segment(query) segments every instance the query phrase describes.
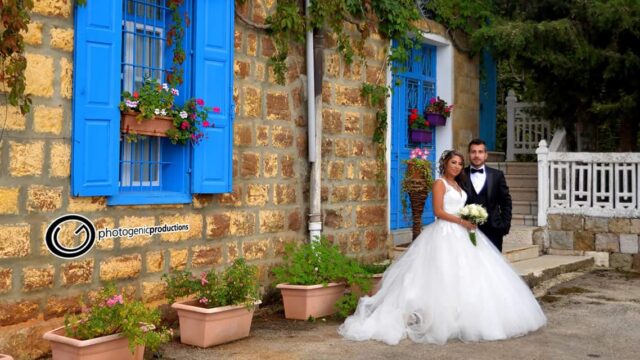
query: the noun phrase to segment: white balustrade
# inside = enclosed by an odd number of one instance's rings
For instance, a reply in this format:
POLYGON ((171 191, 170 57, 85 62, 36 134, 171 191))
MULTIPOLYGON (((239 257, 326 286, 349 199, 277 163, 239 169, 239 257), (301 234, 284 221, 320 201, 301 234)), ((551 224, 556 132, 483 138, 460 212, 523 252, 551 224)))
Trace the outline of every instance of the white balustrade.
POLYGON ((538 180, 538 226, 546 225, 547 214, 557 213, 562 214, 577 214, 606 217, 640 217, 640 153, 577 153, 560 151, 556 149, 564 149, 564 130, 554 133, 554 142, 547 148, 546 141, 541 141, 537 150, 539 175, 538 180))
POLYGON ((507 161, 515 161, 515 154, 535 154, 537 146, 541 140, 550 140, 551 130, 551 126, 549 121, 540 119, 536 117, 531 113, 540 104, 536 104, 519 102, 513 90, 509 90, 506 100, 507 114, 507 146, 506 157, 507 161))

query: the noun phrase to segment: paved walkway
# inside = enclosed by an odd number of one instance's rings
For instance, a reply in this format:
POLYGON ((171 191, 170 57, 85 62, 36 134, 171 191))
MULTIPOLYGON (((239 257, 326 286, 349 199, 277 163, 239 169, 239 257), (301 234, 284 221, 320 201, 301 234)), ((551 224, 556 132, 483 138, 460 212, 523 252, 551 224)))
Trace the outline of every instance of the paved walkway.
MULTIPOLYGON (((620 273, 608 270, 594 270, 587 273, 575 274, 574 279, 552 287, 540 299, 549 321, 546 327, 532 334, 519 338, 502 341, 466 344, 459 341, 452 341, 443 346, 416 344, 407 340, 396 346, 389 346, 375 341, 353 342, 342 339, 336 332, 340 322, 332 319, 314 322, 284 320, 282 314, 273 314, 263 311, 254 318, 251 336, 246 339, 208 349, 199 349, 174 342, 163 347, 160 352, 162 359, 336 359, 397 359, 622 359, 640 359, 640 274, 620 273)), ((540 294, 540 288, 535 293, 540 294)))

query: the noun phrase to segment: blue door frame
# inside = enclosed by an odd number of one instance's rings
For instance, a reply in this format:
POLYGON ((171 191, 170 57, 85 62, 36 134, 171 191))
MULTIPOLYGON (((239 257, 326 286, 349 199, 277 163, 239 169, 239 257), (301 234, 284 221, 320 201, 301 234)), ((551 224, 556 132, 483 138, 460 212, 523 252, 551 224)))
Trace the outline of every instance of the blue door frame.
MULTIPOLYGON (((400 185, 405 173, 406 165, 402 160, 408 160, 411 148, 420 147, 430 149, 429 159, 434 165, 433 170, 435 175, 435 153, 436 143, 435 130, 432 143, 413 143, 409 141, 408 117, 410 109, 415 108, 422 112, 428 104, 431 97, 435 97, 436 91, 436 46, 424 45, 421 47, 413 50, 409 61, 402 66, 403 72, 394 75, 391 116, 391 153, 390 176, 390 226, 391 230, 411 227, 410 204, 407 194, 403 193, 400 185), (405 197, 408 209, 406 217, 402 212, 402 197, 405 197)), ((431 199, 429 194, 422 217, 423 225, 433 222, 434 218, 431 199)))

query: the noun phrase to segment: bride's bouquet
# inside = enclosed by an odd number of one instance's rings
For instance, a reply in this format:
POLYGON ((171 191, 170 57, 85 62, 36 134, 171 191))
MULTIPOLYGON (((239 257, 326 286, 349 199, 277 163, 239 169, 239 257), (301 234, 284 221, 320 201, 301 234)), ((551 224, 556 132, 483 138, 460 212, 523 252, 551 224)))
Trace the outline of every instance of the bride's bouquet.
MULTIPOLYGON (((488 214, 485 208, 478 204, 469 204, 462 208, 458 213, 461 218, 470 222, 476 225, 481 225, 485 223, 488 218, 488 214)), ((475 246, 477 245, 476 240, 476 235, 475 230, 469 231, 469 236, 472 244, 475 246)))

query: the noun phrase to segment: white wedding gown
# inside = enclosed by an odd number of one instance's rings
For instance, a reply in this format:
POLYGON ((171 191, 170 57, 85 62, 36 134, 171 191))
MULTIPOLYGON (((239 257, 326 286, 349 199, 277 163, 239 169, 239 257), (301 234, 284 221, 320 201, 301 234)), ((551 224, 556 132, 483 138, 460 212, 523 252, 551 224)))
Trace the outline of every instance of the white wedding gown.
MULTIPOLYGON (((546 318, 531 291, 484 234, 477 230, 477 247, 470 242, 467 230, 460 225, 443 220, 438 220, 427 226, 402 256, 388 268, 384 274, 380 290, 372 297, 366 296, 360 299, 356 312, 345 320, 338 330, 341 335, 350 340, 378 340, 393 345, 408 337, 415 342, 443 344, 450 339, 459 339, 466 342, 504 339, 523 335, 545 325, 546 318)), ((464 190, 460 193, 444 181, 446 188, 444 199, 444 211, 454 214, 464 206, 467 196, 464 190)))

